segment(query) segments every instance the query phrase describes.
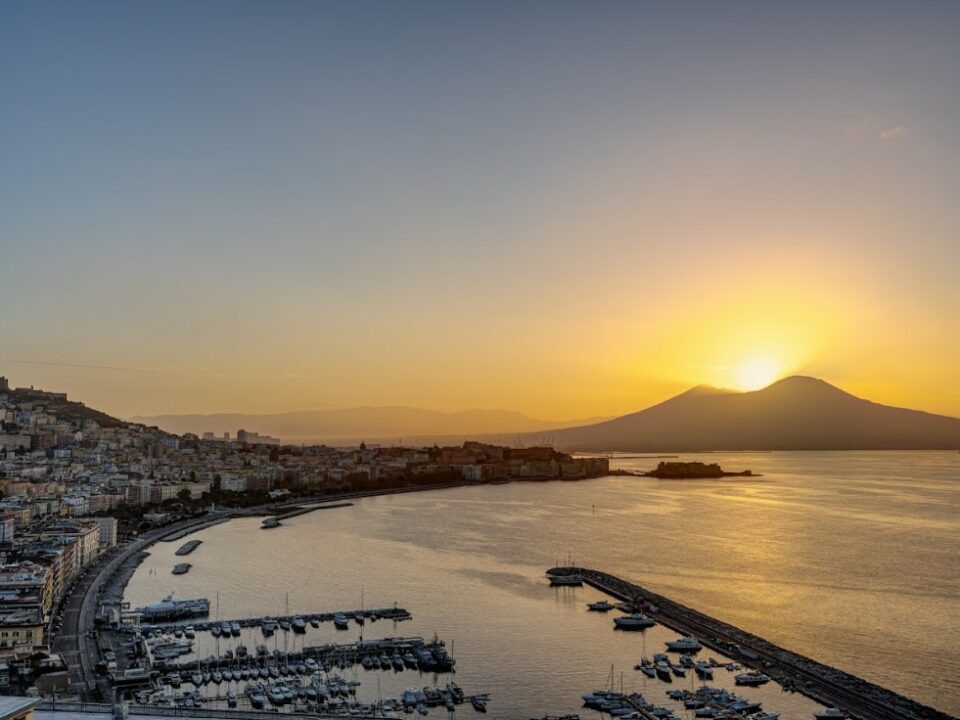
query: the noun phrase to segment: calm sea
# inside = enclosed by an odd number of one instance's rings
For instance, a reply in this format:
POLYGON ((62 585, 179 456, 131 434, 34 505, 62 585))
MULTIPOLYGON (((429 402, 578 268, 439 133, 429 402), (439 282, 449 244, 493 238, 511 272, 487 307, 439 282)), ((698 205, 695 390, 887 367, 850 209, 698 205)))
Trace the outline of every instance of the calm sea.
MULTIPOLYGON (((179 542, 159 544, 133 577, 125 597, 137 606, 169 594, 209 597, 224 619, 294 612, 339 610, 398 604, 412 612, 412 622, 366 624, 365 637, 439 634, 458 658, 456 681, 469 692, 491 692, 491 718, 533 718, 548 713, 579 713, 579 695, 608 685, 612 667, 615 686, 643 692, 649 701, 666 704, 667 685, 631 670, 642 655, 661 651, 674 634, 660 626, 641 634, 613 632, 611 616, 585 612, 585 603, 601 596, 591 588, 553 589, 543 580, 544 569, 572 557, 575 563, 615 573, 802 653, 850 671, 957 716, 960 709, 960 453, 808 453, 685 454, 682 458, 715 461, 730 470, 751 469, 764 477, 715 481, 672 481, 619 477, 572 483, 535 483, 474 487, 363 499, 352 507, 311 513, 284 522, 282 529, 259 530, 259 519, 239 519, 195 534, 204 543, 188 559, 195 567, 185 576, 170 575, 179 542)), ((398 696, 403 688, 433 684, 433 677, 357 670, 363 698, 398 696)), ((769 686, 743 691, 786 719, 810 719, 814 704, 769 686)), ((279 634, 266 642, 258 630, 244 631, 244 644, 268 643, 270 650, 358 637, 357 627, 342 633, 324 625, 298 640, 279 634)), ((621 456, 614 465, 648 470, 657 460, 621 456)), ((213 652, 213 639, 201 633, 200 655, 213 652)), ((715 684, 732 686, 732 675, 720 670, 715 684)))

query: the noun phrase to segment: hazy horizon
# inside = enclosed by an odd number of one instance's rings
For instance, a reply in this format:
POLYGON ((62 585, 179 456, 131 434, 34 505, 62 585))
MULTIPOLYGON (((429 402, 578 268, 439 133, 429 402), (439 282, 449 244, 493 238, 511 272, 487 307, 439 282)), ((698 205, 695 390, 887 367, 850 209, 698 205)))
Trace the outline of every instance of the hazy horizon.
POLYGON ((59 389, 117 416, 228 412, 269 413, 321 407, 408 406, 446 411, 501 407, 549 421, 635 412, 701 383, 745 389, 792 374, 813 375, 877 402, 960 417, 959 242, 960 118, 960 5, 927 3, 517 4, 237 2, 225 3, 10 3, 0 10, 0 163, 0 366, 14 384, 59 389))

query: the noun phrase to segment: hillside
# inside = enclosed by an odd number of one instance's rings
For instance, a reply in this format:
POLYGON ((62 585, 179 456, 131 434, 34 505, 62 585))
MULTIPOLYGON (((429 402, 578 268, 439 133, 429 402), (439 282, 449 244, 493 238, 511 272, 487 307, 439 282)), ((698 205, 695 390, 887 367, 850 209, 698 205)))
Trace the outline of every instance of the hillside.
POLYGON ((882 405, 854 396, 818 379, 796 376, 782 380, 759 391, 743 393, 700 386, 645 410, 600 423, 552 432, 551 436, 557 449, 592 451, 824 450, 865 449, 960 449, 960 419, 882 405))
POLYGON ((363 407, 357 408, 306 411, 259 415, 249 414, 171 415, 131 418, 135 422, 157 426, 166 431, 179 434, 187 432, 199 434, 210 431, 219 435, 227 431, 233 435, 240 428, 281 438, 287 442, 338 442, 370 440, 395 442, 399 438, 413 439, 452 438, 475 438, 482 435, 552 431, 558 428, 580 425, 587 421, 556 422, 533 419, 517 412, 501 410, 472 410, 450 413, 406 407, 363 407))

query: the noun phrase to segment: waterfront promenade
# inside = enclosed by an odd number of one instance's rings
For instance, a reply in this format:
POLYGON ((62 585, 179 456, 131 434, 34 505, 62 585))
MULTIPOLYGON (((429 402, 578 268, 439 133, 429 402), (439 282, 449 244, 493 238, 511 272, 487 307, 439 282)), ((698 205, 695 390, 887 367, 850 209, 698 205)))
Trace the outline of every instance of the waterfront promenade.
POLYGON ((684 634, 694 635, 704 645, 733 658, 742 664, 764 672, 786 688, 798 691, 823 704, 840 708, 859 720, 951 720, 951 716, 841 670, 834 668, 775 645, 764 639, 653 592, 640 585, 601 571, 578 567, 555 567, 546 571, 550 575, 577 575, 586 583, 636 608, 643 608, 661 624, 684 634))

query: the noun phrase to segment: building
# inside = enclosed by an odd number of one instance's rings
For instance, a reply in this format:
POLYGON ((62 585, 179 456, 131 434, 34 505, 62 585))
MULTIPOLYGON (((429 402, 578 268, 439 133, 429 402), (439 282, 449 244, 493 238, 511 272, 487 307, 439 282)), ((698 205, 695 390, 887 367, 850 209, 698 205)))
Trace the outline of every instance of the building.
POLYGON ((9 383, 8 379, 4 376, 0 376, 0 392, 9 392, 9 383))
POLYGON ((0 608, 0 650, 13 648, 30 650, 35 646, 43 644, 43 617, 39 609, 35 608, 17 609, 8 609, 0 608))
POLYGON ((0 516, 0 543, 5 543, 12 542, 14 538, 15 522, 15 518, 11 515, 8 514, 0 516))
POLYGON ((33 720, 33 710, 38 700, 32 698, 8 696, 2 696, 0 699, 0 720, 33 720))

